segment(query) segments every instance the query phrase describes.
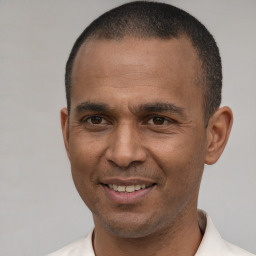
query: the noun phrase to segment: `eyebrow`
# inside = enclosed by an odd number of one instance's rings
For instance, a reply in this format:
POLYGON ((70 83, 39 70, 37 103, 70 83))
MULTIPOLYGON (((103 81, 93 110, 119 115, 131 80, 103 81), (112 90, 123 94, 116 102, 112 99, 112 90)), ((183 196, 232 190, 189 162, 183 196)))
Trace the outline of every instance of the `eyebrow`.
POLYGON ((88 111, 104 112, 109 111, 109 107, 106 104, 102 103, 85 102, 84 102, 80 103, 80 104, 76 106, 76 113, 78 113, 78 114, 83 112, 88 111))
MULTIPOLYGON (((183 117, 186 117, 185 113, 184 108, 177 106, 176 105, 172 103, 167 103, 158 102, 154 103, 149 103, 143 104, 136 106, 130 108, 133 114, 134 113, 139 113, 146 112, 150 113, 155 112, 168 112, 173 114, 177 114, 183 117)), ((76 106, 76 113, 78 114, 87 111, 103 112, 107 112, 114 111, 114 109, 110 108, 107 104, 103 103, 85 102, 83 102, 76 106)))
POLYGON ((169 112, 175 114, 177 114, 181 116, 185 117, 185 112, 184 108, 174 105, 176 104, 169 103, 165 103, 158 102, 154 103, 149 103, 140 105, 134 109, 133 109, 134 111, 132 112, 169 112))

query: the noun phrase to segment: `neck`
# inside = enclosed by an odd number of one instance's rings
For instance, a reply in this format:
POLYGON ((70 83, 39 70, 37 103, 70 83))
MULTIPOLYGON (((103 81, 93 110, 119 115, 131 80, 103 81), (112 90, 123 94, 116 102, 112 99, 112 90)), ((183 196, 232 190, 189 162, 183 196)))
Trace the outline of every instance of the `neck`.
POLYGON ((202 237, 198 223, 197 209, 192 212, 181 211, 170 226, 155 232, 145 237, 139 238, 129 238, 119 237, 107 230, 95 219, 95 231, 94 248, 96 256, 108 256, 116 255, 123 256, 127 255, 146 256, 154 256, 152 255, 163 256, 171 255, 180 256, 191 256, 195 254, 200 244, 202 237))

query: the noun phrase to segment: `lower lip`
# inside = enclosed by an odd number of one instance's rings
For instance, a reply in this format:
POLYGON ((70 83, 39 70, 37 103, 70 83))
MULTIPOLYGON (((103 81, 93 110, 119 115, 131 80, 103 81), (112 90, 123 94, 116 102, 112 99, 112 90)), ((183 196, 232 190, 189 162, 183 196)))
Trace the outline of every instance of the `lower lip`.
POLYGON ((133 192, 127 193, 118 192, 111 189, 106 185, 102 185, 102 186, 110 200, 118 204, 133 204, 139 202, 149 194, 151 190, 156 186, 154 185, 153 185, 144 189, 141 189, 133 192))

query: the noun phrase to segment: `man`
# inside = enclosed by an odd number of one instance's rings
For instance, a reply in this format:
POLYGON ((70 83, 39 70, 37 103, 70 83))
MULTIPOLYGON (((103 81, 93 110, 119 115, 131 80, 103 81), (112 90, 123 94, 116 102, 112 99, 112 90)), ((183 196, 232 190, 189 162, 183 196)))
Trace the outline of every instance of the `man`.
POLYGON ((139 1, 123 5, 104 14, 94 21, 78 38, 71 52, 66 68, 66 84, 67 108, 61 109, 61 119, 64 141, 71 166, 73 179, 80 196, 92 212, 95 228, 87 238, 77 241, 50 255, 74 256, 143 255, 198 255, 253 255, 221 239, 207 214, 197 210, 198 195, 204 164, 215 164, 223 151, 228 139, 232 124, 232 111, 227 107, 220 108, 222 80, 221 63, 218 48, 212 36, 200 22, 186 12, 166 4, 139 1))

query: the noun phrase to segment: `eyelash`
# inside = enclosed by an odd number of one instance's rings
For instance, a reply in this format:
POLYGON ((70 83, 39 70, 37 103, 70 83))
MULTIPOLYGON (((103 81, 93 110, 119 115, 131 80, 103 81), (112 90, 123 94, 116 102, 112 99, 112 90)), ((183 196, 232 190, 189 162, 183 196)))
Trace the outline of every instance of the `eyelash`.
POLYGON ((80 122, 83 124, 88 123, 91 125, 97 126, 99 124, 92 124, 94 123, 87 121, 91 119, 92 120, 94 118, 99 118, 101 121, 104 120, 107 122, 106 118, 103 117, 99 115, 94 115, 90 116, 87 117, 83 118, 82 118, 80 122))
MULTIPOLYGON (((149 122, 151 119, 153 123, 154 121, 152 120, 156 119, 161 122, 162 120, 165 124, 158 124, 152 123, 152 125, 159 126, 164 126, 167 122, 167 124, 171 124, 176 122, 172 119, 164 117, 157 115, 153 116, 152 116, 147 119, 147 123, 149 124, 149 122)), ((156 120, 154 120, 156 121, 158 121, 156 120)))
MULTIPOLYGON (((175 123, 175 120, 169 118, 163 117, 159 115, 153 115, 155 116, 151 116, 147 117, 145 122, 143 122, 143 125, 149 124, 150 125, 159 126, 163 126, 167 123, 166 122, 169 124, 171 124, 175 123), (165 124, 157 124, 153 123, 154 118, 157 119, 159 119, 158 121, 165 123, 165 124), (152 120, 152 123, 149 122, 152 120)), ((80 122, 83 124, 88 123, 93 126, 104 125, 111 124, 111 122, 108 122, 106 118, 99 115, 93 115, 91 116, 90 116, 82 118, 80 122), (100 122, 100 123, 92 124, 94 123, 87 121, 91 119, 92 120, 93 118, 98 119, 96 118, 100 119, 100 122), (106 122, 103 125, 101 122, 104 121, 106 122)), ((158 120, 154 120, 156 121, 158 120)))

